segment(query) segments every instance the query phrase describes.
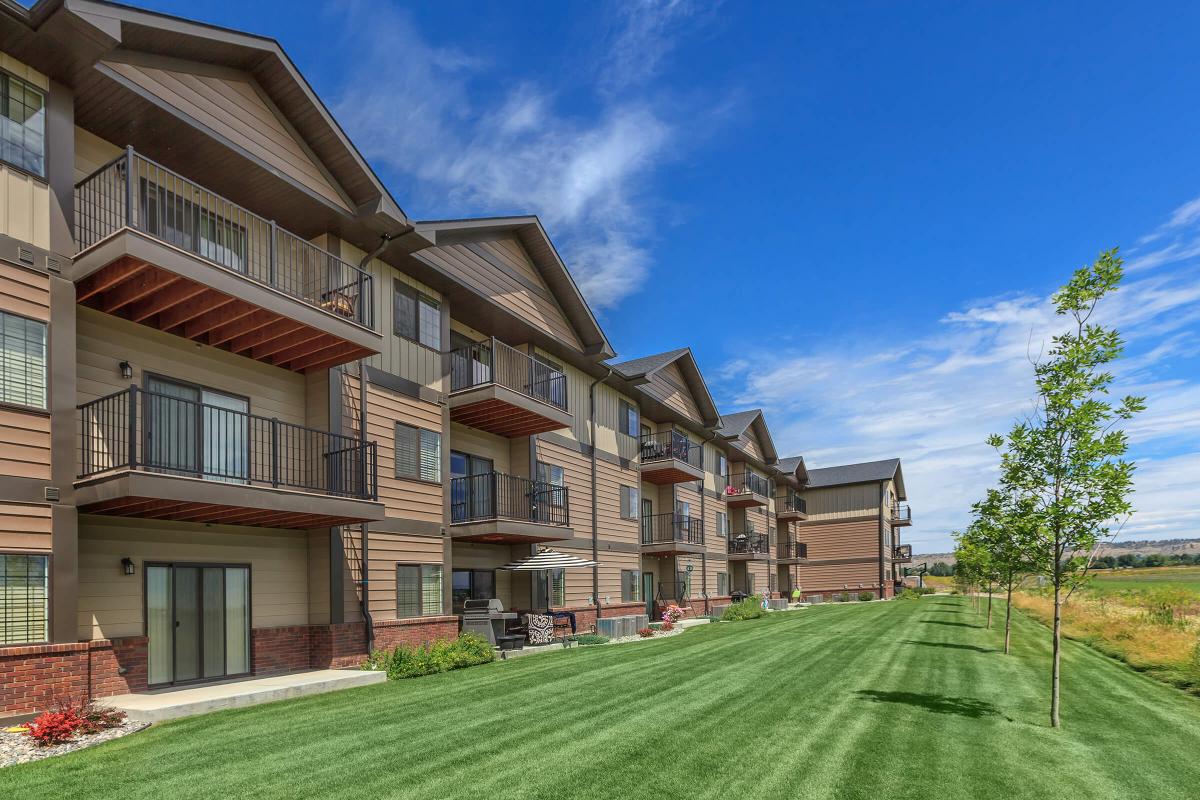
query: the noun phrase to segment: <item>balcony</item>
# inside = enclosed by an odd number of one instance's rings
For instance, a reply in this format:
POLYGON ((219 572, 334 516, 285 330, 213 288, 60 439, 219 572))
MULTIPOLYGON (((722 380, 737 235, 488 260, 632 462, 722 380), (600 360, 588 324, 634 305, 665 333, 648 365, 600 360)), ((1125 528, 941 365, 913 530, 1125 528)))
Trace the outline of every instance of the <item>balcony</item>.
POLYGON ((891 507, 890 512, 890 522, 893 527, 903 527, 912 525, 912 515, 910 506, 906 504, 896 504, 891 507))
POLYGON ((893 548, 893 552, 892 561, 898 563, 910 563, 912 560, 912 544, 907 545, 900 545, 893 548))
POLYGON ((698 481, 703 479, 702 446, 689 440, 686 436, 673 430, 640 436, 639 451, 641 462, 641 477, 643 481, 659 485, 666 485, 698 481))
POLYGON ((807 519, 806 503, 805 498, 799 496, 794 492, 790 491, 785 495, 776 498, 776 510, 777 518, 782 521, 799 521, 807 519))
POLYGON ((72 269, 79 304, 296 372, 312 372, 380 352, 383 338, 374 330, 374 287, 369 274, 214 193, 130 150, 75 186, 75 238, 79 250, 72 269))
POLYGON ((641 549, 643 554, 658 556, 699 553, 704 552, 704 542, 703 521, 699 518, 669 512, 660 514, 643 516, 641 522, 641 549))
POLYGON ((771 492, 770 481, 754 473, 747 472, 729 476, 729 482, 723 493, 723 498, 729 508, 760 506, 764 507, 768 505, 771 492))
POLYGON ((571 426, 573 416, 568 412, 566 377, 563 373, 494 338, 454 350, 450 353, 451 387, 449 406, 452 421, 504 437, 514 438, 562 429, 571 426))
POLYGON ((377 472, 375 443, 146 390, 135 387, 84 403, 77 408, 78 475, 77 500, 80 512, 164 520, 302 529, 321 528, 384 519, 384 508, 376 500, 377 472))
POLYGON ((795 564, 803 562, 807 560, 807 544, 790 540, 786 540, 778 544, 778 560, 780 564, 795 564))
POLYGON ((728 559, 732 561, 739 560, 743 561, 752 560, 768 560, 770 551, 768 535, 756 533, 752 528, 741 532, 731 532, 727 546, 728 559))
POLYGON ((536 543, 572 538, 567 487, 494 472, 476 475, 456 477, 451 479, 451 535, 455 540, 500 544, 536 543))

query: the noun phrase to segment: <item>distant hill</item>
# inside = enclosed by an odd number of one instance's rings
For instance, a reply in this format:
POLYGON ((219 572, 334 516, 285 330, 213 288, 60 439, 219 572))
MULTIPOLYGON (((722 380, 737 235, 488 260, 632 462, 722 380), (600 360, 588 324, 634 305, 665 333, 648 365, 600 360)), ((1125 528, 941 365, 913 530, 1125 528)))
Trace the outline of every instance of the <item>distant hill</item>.
MULTIPOLYGON (((1139 555, 1162 554, 1193 554, 1200 553, 1200 538, 1154 540, 1142 541, 1124 541, 1107 544, 1100 549, 1099 555, 1115 555, 1130 554, 1139 555)), ((955 560, 952 553, 913 554, 913 564, 926 563, 932 564, 938 561, 952 564, 955 560)))

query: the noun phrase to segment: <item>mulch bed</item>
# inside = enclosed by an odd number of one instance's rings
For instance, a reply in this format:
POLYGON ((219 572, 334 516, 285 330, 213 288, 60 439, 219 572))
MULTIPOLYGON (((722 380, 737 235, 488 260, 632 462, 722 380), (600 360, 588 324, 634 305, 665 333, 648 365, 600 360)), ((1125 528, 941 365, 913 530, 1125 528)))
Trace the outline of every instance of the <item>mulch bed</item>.
POLYGON ((0 768, 34 761, 79 750, 146 729, 151 723, 127 719, 118 726, 88 735, 77 735, 73 740, 61 744, 44 747, 37 745, 33 739, 22 733, 13 733, 0 730, 0 768))

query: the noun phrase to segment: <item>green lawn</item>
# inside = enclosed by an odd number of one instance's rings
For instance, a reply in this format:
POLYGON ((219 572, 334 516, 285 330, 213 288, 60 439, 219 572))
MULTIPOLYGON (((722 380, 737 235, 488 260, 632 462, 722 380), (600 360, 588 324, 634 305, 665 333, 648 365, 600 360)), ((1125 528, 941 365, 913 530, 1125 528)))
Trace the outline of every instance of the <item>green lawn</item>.
POLYGON ((1200 703, 1075 643, 1066 643, 1064 730, 1050 730, 1046 721, 1048 638, 1045 628, 1023 617, 1017 619, 1015 656, 998 654, 1001 631, 986 631, 960 598, 928 597, 920 601, 822 606, 756 621, 711 625, 656 642, 566 651, 435 676, 179 721, 91 750, 0 772, 0 796, 12 797, 222 798, 576 798, 921 798, 1156 798, 1196 798, 1200 789, 1200 703))
POLYGON ((1128 590, 1167 589, 1182 589, 1200 593, 1200 567, 1186 566, 1180 567, 1148 568, 1120 570, 1101 570, 1094 573, 1093 579, 1089 585, 1088 590, 1099 593, 1110 593, 1128 590))

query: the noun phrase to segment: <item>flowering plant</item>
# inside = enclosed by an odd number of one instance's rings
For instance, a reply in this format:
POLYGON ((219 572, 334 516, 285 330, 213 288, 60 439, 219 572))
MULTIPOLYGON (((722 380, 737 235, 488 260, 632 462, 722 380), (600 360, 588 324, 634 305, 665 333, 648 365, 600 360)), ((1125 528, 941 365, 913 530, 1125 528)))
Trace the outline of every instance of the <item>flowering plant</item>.
POLYGON ((673 604, 669 604, 662 614, 662 619, 664 623, 673 623, 682 619, 685 614, 685 610, 677 605, 673 604))
POLYGON ((638 635, 642 638, 649 638, 654 636, 655 631, 648 627, 637 630, 638 635))
POLYGON ((672 631, 674 627, 674 623, 669 621, 665 621, 660 625, 660 630, 666 632, 672 631))

